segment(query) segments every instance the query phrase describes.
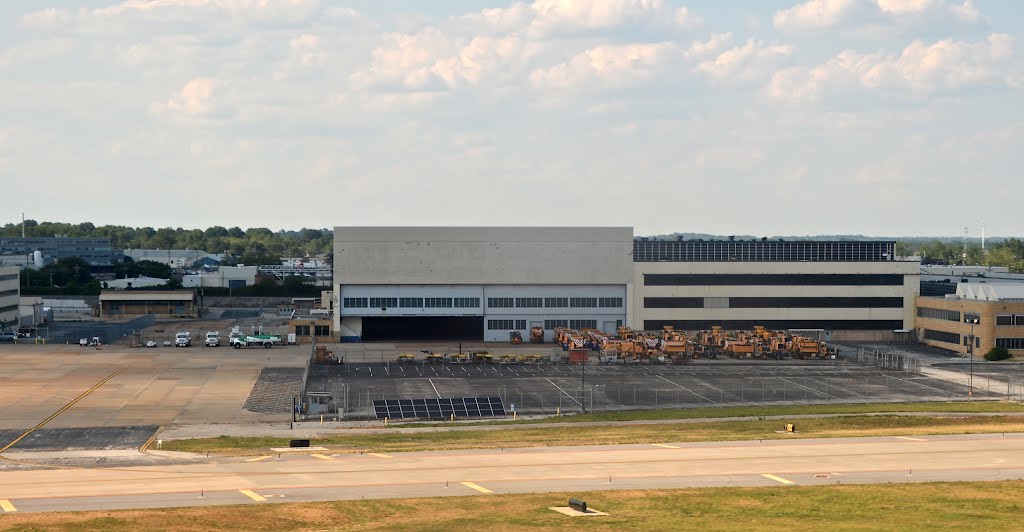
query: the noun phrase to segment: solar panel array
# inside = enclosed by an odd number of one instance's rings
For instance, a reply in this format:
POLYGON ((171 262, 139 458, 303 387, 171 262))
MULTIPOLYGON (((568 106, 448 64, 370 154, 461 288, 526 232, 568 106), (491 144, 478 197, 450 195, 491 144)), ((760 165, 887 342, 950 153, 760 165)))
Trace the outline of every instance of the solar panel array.
POLYGON ((417 418, 440 419, 448 419, 454 414, 455 418, 507 416, 500 397, 470 397, 462 398, 398 399, 374 400, 373 405, 377 419, 412 419, 417 418))

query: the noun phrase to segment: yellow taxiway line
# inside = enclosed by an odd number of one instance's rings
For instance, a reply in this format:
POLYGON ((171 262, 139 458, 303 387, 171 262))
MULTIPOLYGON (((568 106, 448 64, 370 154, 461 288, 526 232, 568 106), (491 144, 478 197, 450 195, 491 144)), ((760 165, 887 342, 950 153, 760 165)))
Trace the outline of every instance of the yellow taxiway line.
POLYGON ((244 490, 239 490, 239 492, 253 500, 259 502, 268 500, 266 498, 250 490, 246 490, 242 489, 244 490))
POLYGON ((775 475, 769 474, 762 474, 761 476, 778 482, 784 484, 788 485, 790 484, 794 484, 794 482, 784 478, 775 475))

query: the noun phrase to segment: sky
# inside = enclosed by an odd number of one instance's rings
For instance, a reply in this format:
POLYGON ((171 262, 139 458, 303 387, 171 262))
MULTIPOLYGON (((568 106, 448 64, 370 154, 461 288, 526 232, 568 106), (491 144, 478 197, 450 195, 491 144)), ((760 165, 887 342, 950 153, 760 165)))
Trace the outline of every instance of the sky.
POLYGON ((682 232, 766 235, 864 234, 877 236, 972 235, 1024 236, 1022 173, 1024 148, 1024 2, 1007 0, 537 0, 532 3, 466 0, 395 1, 265 0, 6 0, 0 3, 0 155, 1 225, 27 219, 136 226, 202 228, 215 225, 283 229, 348 225, 570 225, 633 226, 637 235, 682 232))

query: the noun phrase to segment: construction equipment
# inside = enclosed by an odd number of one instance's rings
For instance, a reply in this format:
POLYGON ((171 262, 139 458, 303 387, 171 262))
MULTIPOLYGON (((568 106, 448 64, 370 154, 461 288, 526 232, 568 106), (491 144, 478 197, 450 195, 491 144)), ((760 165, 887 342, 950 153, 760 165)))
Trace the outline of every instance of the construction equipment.
POLYGON ((329 351, 327 345, 321 344, 317 344, 314 349, 314 359, 315 363, 320 365, 337 364, 343 363, 343 359, 336 356, 333 351, 329 351))
POLYGON ((402 363, 413 363, 415 360, 415 353, 402 353, 404 354, 399 354, 397 358, 397 362, 402 363))
POLYGON ((522 335, 520 331, 510 331, 509 336, 511 344, 517 345, 523 343, 522 335))
POLYGON ((544 344, 544 328, 539 326, 535 326, 531 327, 530 334, 530 343, 535 344, 544 344))

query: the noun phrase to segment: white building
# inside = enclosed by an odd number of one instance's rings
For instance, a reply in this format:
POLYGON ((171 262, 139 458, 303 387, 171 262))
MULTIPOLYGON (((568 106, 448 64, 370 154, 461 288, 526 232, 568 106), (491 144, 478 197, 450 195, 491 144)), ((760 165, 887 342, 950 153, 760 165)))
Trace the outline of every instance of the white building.
POLYGON ((0 267, 0 329, 8 330, 17 328, 20 320, 20 312, 19 308, 20 300, 20 270, 16 267, 0 267))
POLYGON ((254 285, 259 271, 259 266, 221 266, 217 271, 205 273, 185 275, 182 280, 183 287, 188 288, 213 287, 236 288, 254 285))
POLYGON ((136 262, 143 261, 149 261, 164 264, 176 269, 190 268, 196 263, 204 259, 209 261, 218 263, 223 260, 223 254, 212 254, 202 250, 184 250, 168 249, 164 250, 138 249, 132 250, 124 250, 124 256, 132 259, 136 262))
POLYGON ((493 227, 357 228, 339 227, 335 229, 334 291, 335 331, 347 340, 448 339, 508 341, 510 331, 521 331, 525 340, 531 326, 543 326, 548 340, 554 327, 597 328, 613 333, 622 323, 641 330, 659 330, 667 324, 684 331, 704 330, 716 325, 729 329, 752 329, 757 324, 773 329, 820 329, 836 339, 879 339, 895 330, 913 329, 920 274, 919 262, 894 260, 894 241, 699 241, 632 239, 632 228, 497 228, 493 227))
POLYGON ((345 340, 455 339, 462 340, 508 341, 510 331, 519 331, 526 340, 531 326, 545 327, 548 341, 555 326, 594 327, 614 332, 617 325, 625 323, 632 279, 632 229, 628 228, 400 227, 336 227, 334 233, 335 330, 345 340))
POLYGON ((156 278, 144 276, 133 278, 125 278, 115 279, 103 282, 104 288, 111 289, 119 289, 121 290, 131 288, 137 289, 150 287, 163 286, 169 282, 169 279, 156 278))

